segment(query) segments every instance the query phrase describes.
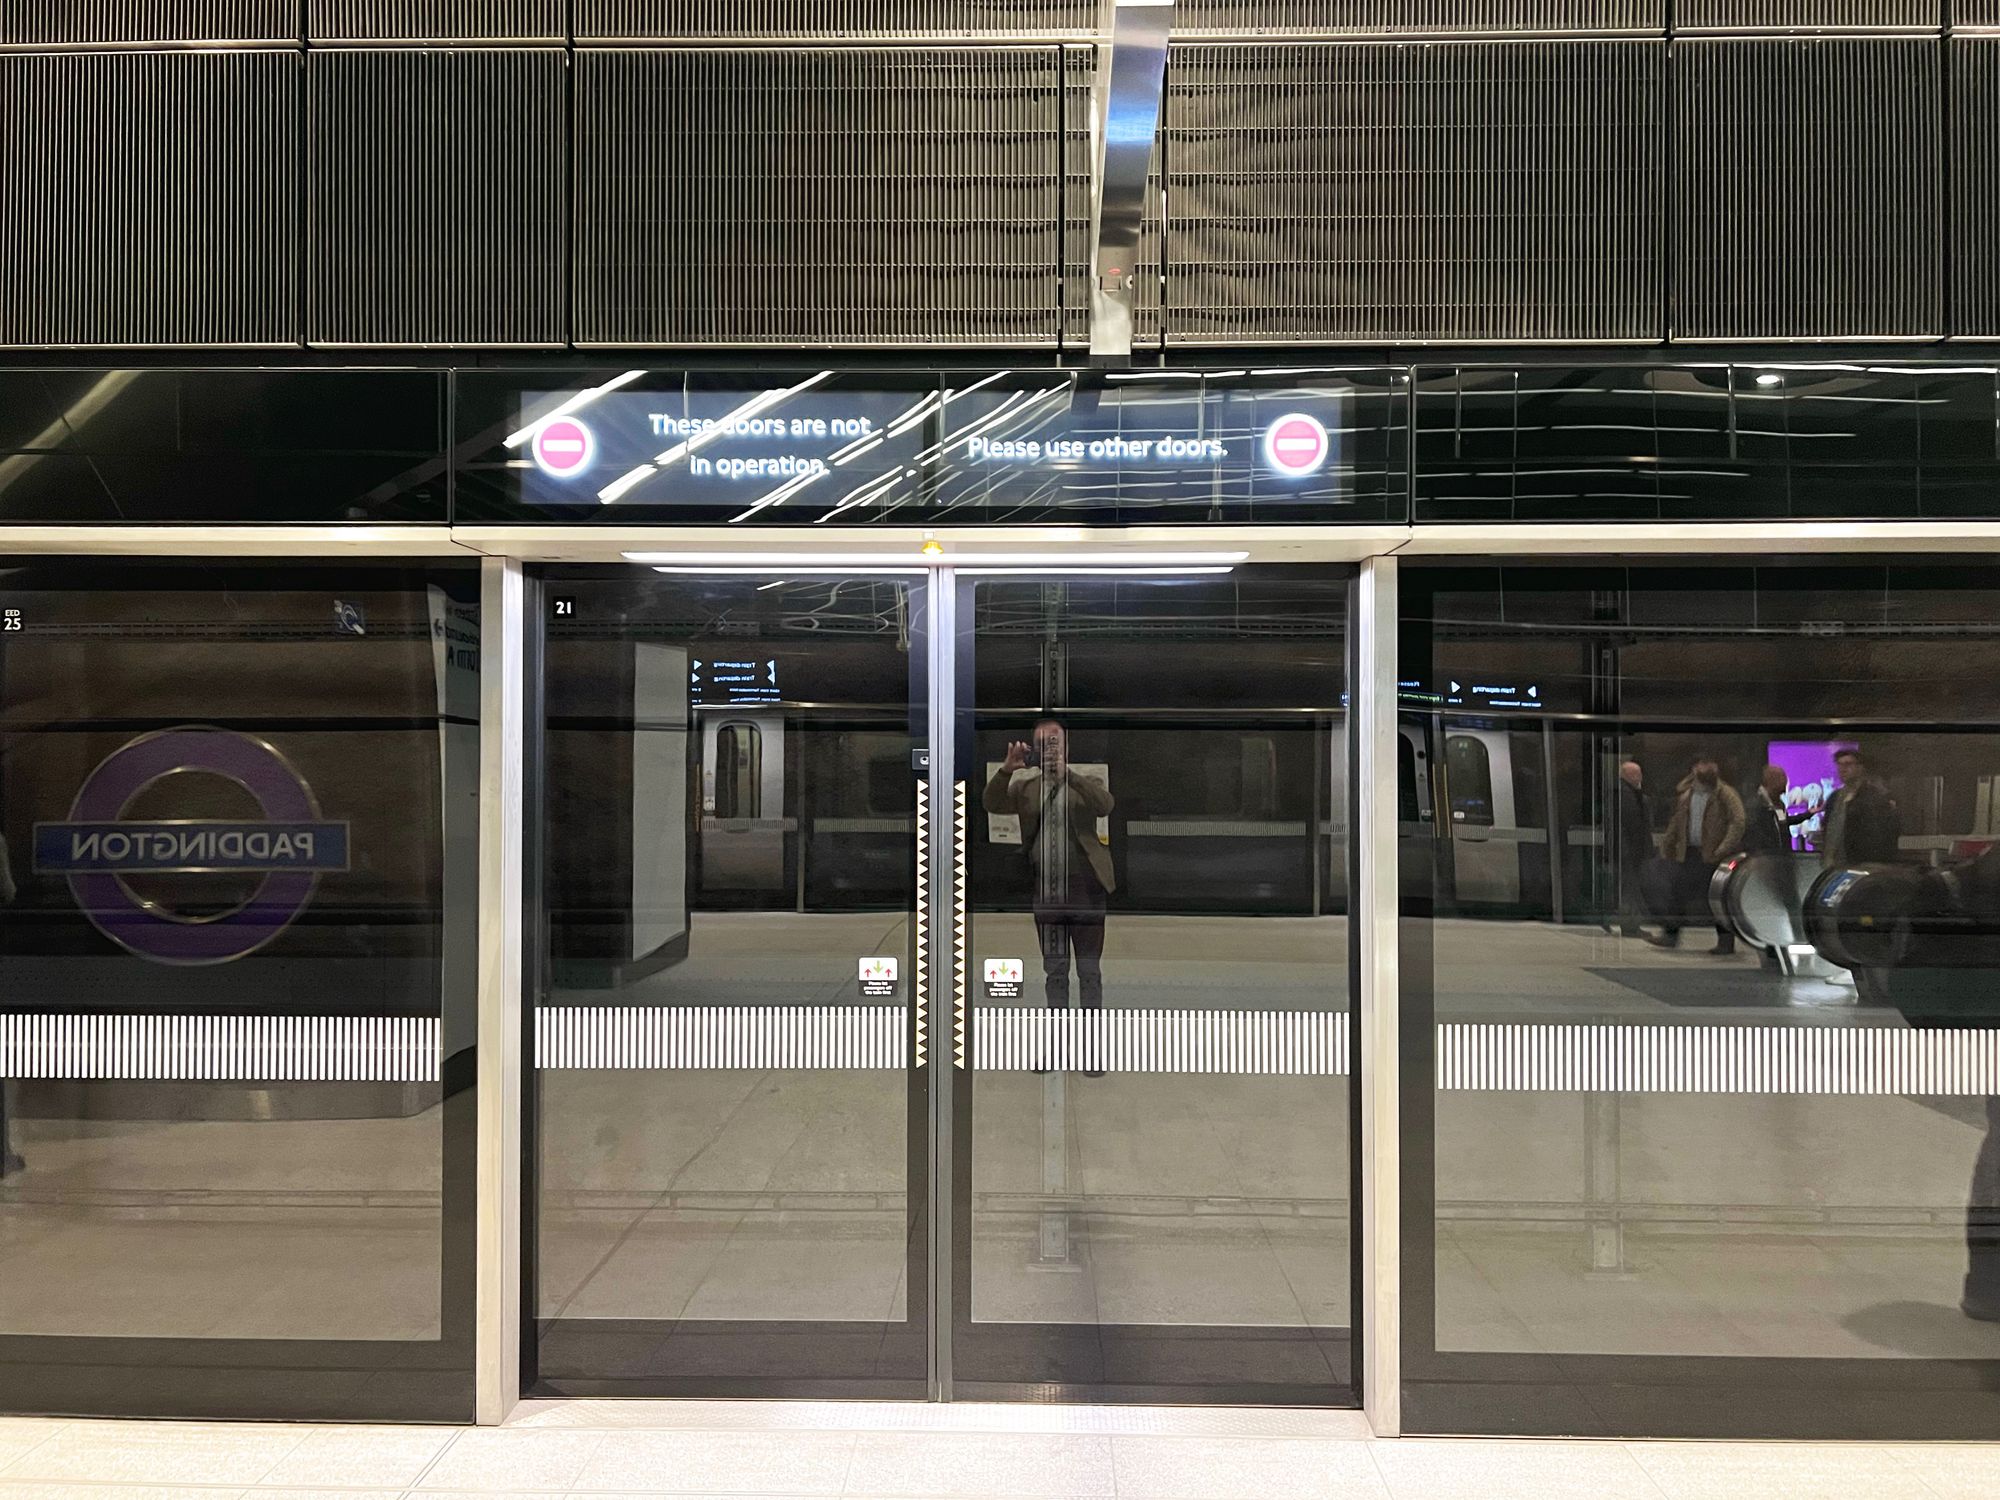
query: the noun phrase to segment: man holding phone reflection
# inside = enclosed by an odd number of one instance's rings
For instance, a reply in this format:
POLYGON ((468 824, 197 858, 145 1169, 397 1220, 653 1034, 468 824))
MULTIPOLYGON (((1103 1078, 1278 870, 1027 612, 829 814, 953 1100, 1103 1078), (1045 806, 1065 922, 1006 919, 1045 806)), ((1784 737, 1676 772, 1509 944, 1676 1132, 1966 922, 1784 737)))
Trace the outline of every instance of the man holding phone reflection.
POLYGON ((1097 821, 1111 812, 1114 800, 1102 781, 1080 774, 1068 765, 1066 729, 1053 718, 1035 724, 1032 743, 1010 742, 1003 763, 986 786, 982 800, 988 814, 1017 816, 1033 879, 1033 909, 1042 956, 1046 1000, 1052 1010, 1069 1006, 1072 958, 1076 972, 1082 1007, 1101 1008, 1103 987, 1101 962, 1105 938, 1106 898, 1117 886, 1109 850, 1098 839, 1097 821))

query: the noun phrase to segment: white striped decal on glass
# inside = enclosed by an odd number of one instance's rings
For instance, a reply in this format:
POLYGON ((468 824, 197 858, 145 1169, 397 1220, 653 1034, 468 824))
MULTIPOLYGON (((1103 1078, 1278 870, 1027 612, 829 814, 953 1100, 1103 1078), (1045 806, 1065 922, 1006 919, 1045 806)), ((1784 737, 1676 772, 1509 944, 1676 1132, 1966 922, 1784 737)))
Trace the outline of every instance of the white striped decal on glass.
POLYGON ((536 1066, 545 1069, 905 1069, 908 1057, 907 1011, 901 1005, 820 1005, 812 1006, 642 1007, 544 1007, 536 1013, 536 1066))
POLYGON ((0 1016, 0 1078, 258 1082, 326 1081, 435 1082, 439 1077, 439 1021, 434 1018, 13 1014, 0 1016))
POLYGON ((977 1006, 972 1013, 972 1061, 977 1071, 1093 1071, 1137 1073, 1345 1076, 1349 1071, 1349 1015, 1323 1011, 1265 1011, 1157 1009, 1050 1010, 1044 1007, 977 1006))
POLYGON ((1446 1023, 1437 1027, 1437 1088, 1446 1091, 1595 1092, 1852 1095, 2000 1095, 2000 1029, 1913 1030, 1886 1026, 1771 1026, 1446 1023))

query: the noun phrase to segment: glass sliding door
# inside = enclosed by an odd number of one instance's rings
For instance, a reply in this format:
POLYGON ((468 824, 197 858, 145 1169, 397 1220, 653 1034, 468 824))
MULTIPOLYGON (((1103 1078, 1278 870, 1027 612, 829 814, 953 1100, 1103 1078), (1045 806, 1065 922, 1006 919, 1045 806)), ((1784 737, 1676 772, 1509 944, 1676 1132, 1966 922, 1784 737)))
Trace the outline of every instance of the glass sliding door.
POLYGON ((550 568, 539 578, 542 973, 533 1036, 533 1391, 568 1393, 798 1395, 1340 1403, 1353 1399, 1347 797, 1347 576, 1302 566, 1125 578, 987 577, 913 566, 901 577, 550 568))
POLYGON ((1224 577, 992 579, 963 584, 959 774, 967 789, 969 1039, 957 1093, 955 1391, 965 1397, 1336 1403, 1352 1399, 1346 764, 1346 578, 1340 571, 1252 567, 1224 577))
POLYGON ((469 1420, 472 1412, 472 1226, 480 627, 477 571, 227 564, 94 565, 49 561, 0 569, 0 1248, 0 1405, 9 1410, 226 1417, 469 1420))
POLYGON ((531 1164, 534 1182, 532 1390, 569 1393, 921 1396, 927 1392, 926 1114, 916 1043, 916 871, 924 828, 911 715, 926 713, 922 577, 690 577, 627 569, 552 570, 540 581, 543 640, 539 763, 543 968, 534 1016, 531 1164))
POLYGON ((1988 1437, 2000 1413, 2000 882, 2000 636, 1991 567, 1708 559, 1635 566, 1405 567, 1404 734, 1416 772, 1404 828, 1405 1413, 1412 1430, 1826 1437, 1988 1437))

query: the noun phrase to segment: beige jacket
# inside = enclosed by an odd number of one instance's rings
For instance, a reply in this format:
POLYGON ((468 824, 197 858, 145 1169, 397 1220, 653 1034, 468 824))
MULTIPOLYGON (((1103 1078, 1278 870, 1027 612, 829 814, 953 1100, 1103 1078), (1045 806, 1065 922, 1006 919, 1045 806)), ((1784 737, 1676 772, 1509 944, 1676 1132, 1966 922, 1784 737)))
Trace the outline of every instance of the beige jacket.
MULTIPOLYGON (((1072 839, 1106 894, 1116 890, 1114 866, 1108 849, 1096 838, 1096 820, 1109 814, 1115 803, 1105 784, 1068 768, 1060 795, 1067 800, 1067 817, 1072 839)), ((1035 848, 1044 799, 1049 795, 1043 772, 1034 769, 1018 775, 1001 767, 987 784, 981 800, 986 813, 1019 817, 1024 847, 1031 852, 1035 848)))
MULTIPOLYGON (((1717 864, 1742 851, 1747 822, 1746 811, 1740 795, 1725 781, 1719 779, 1709 799, 1699 836, 1701 857, 1704 863, 1717 864)), ((1686 856, 1690 842, 1689 822, 1694 778, 1689 775, 1678 787, 1675 811, 1662 839, 1662 853, 1669 862, 1680 863, 1686 856)))

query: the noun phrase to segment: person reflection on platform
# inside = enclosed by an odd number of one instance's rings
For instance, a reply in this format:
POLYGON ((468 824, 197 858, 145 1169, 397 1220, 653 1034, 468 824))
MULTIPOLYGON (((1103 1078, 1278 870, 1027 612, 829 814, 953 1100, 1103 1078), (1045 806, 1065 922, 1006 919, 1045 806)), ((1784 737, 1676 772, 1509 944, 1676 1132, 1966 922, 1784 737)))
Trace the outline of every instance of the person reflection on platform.
POLYGON ((981 801, 988 814, 1017 816, 1033 882, 1033 911, 1042 959, 1046 1002, 1051 1010, 1069 1008, 1070 976, 1073 959, 1082 1008, 1101 1009, 1107 896, 1117 888, 1110 853, 1098 839, 1097 821, 1111 812, 1114 801, 1103 781, 1077 773, 1067 762, 1067 733, 1060 722, 1048 718, 1035 725, 1033 743, 1010 742, 1003 763, 986 787, 981 801))
MULTIPOLYGON (((1791 861, 1793 830, 1821 810, 1810 806, 1788 812, 1784 803, 1790 780, 1786 769, 1774 764, 1765 765, 1757 788, 1746 803, 1747 819, 1742 851, 1749 857, 1780 861, 1767 877, 1790 909, 1797 910, 1799 894, 1796 873, 1791 861)), ((1782 964, 1776 947, 1764 951, 1761 964, 1768 972, 1782 972, 1782 964)))
POLYGON ((1827 806, 1822 861, 1829 867, 1853 863, 1886 863, 1900 860, 1901 817, 1899 809, 1883 783, 1873 776, 1862 753, 1857 748, 1838 751, 1834 762, 1842 784, 1827 806))
MULTIPOLYGON (((2000 846, 1991 847, 1964 865, 1914 874, 1916 923, 1901 944, 1897 963, 1881 973, 1892 1003, 1913 1028, 1988 1031, 2000 1022, 2000 1001, 1995 998, 1996 978, 2000 978, 2000 846)), ((1973 1166, 1966 1215, 1967 1268, 1960 1306, 1966 1317, 2000 1323, 2000 1094, 1985 1099, 1985 1132, 1973 1166)))
POLYGON ((1652 835, 1650 807, 1643 786, 1643 770, 1636 761, 1627 760, 1620 764, 1611 829, 1614 847, 1612 871, 1617 883, 1619 934, 1628 937, 1643 936, 1641 922, 1644 914, 1643 875, 1647 862, 1657 854, 1652 835))
MULTIPOLYGON (((1711 756, 1698 757, 1690 774, 1679 784, 1674 812, 1662 841, 1662 852, 1671 872, 1670 897, 1661 932, 1646 939, 1657 946, 1678 947, 1682 927, 1708 910, 1707 892, 1718 865, 1741 851, 1747 820, 1742 799, 1721 777, 1718 764, 1711 756)), ((1734 953, 1735 934, 1726 924, 1718 923, 1714 955, 1734 953)))
POLYGON ((1809 807, 1787 812, 1784 799, 1789 788, 1788 774, 1780 765, 1765 765, 1757 790, 1748 806, 1743 852, 1753 857, 1785 855, 1792 851, 1792 830, 1815 815, 1820 809, 1809 807))

